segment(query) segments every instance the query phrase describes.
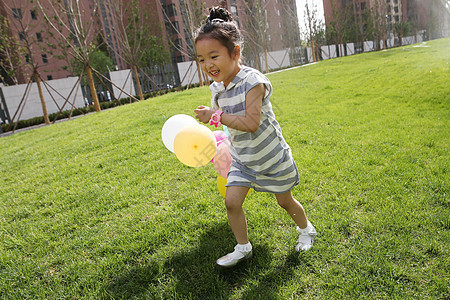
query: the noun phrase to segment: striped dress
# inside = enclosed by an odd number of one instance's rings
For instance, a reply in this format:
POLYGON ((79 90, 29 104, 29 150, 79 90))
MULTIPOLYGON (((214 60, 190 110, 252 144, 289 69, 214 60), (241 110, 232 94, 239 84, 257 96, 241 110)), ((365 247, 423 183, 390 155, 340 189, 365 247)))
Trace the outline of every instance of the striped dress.
POLYGON ((211 95, 211 107, 215 110, 220 109, 227 114, 245 116, 245 99, 247 92, 257 85, 263 83, 265 87, 265 95, 262 101, 262 109, 259 127, 255 133, 241 131, 228 127, 230 134, 229 139, 231 144, 230 151, 232 157, 231 168, 227 178, 227 186, 244 186, 252 188, 257 191, 273 193, 277 194, 286 192, 299 183, 299 175, 289 147, 282 135, 281 129, 275 118, 270 100, 272 89, 270 81, 261 73, 254 69, 244 66, 225 89, 222 82, 215 82, 210 85, 211 95))

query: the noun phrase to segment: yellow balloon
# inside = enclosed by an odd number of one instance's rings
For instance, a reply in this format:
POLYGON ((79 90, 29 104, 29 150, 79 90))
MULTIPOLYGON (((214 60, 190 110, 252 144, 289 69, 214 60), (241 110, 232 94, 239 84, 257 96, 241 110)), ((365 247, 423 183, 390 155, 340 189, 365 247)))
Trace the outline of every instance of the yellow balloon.
POLYGON ((227 179, 226 179, 220 175, 218 175, 217 180, 217 187, 218 189, 220 194, 225 198, 226 192, 226 187, 227 179))
POLYGON ((217 147, 216 142, 216 138, 210 129, 200 124, 193 125, 188 125, 179 131, 174 140, 174 151, 178 159, 184 164, 191 167, 200 167, 206 165, 215 156, 217 147))
MULTIPOLYGON (((217 187, 219 191, 219 192, 225 199, 226 193, 227 186, 226 188, 227 179, 218 174, 217 180, 217 187)), ((251 191, 251 189, 249 189, 247 195, 248 196, 251 191)))

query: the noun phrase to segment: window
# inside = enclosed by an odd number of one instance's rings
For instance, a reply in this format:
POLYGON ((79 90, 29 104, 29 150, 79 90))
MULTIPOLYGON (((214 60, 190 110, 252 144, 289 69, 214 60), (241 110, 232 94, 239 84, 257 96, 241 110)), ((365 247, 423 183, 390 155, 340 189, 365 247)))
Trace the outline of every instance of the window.
POLYGON ((176 8, 175 4, 169 4, 167 7, 167 15, 170 17, 176 16, 177 15, 176 8))
POLYGON ((21 41, 25 40, 25 32, 19 32, 19 38, 21 41))
POLYGON ((174 45, 180 49, 182 48, 183 44, 181 39, 177 39, 174 41, 174 45))
POLYGON ((42 36, 42 35, 39 31, 38 33, 37 31, 36 36, 38 42, 42 42, 43 41, 42 36))
POLYGON ((185 61, 184 56, 180 55, 181 56, 177 56, 176 59, 177 62, 184 62, 185 61))
POLYGON ((48 59, 46 54, 43 54, 41 55, 43 63, 48 63, 48 59))
POLYGON ((26 53, 25 58, 26 63, 29 63, 30 61, 30 57, 28 53, 27 55, 26 53))
POLYGON ((21 19, 22 17, 21 9, 19 8, 12 8, 12 10, 14 18, 21 19))
POLYGON ((37 20, 37 14, 36 10, 30 10, 31 17, 33 20, 37 20))
POLYGON ((175 22, 172 22, 173 28, 172 26, 173 31, 172 34, 177 34, 179 31, 179 25, 177 21, 173 21, 175 22))
POLYGON ((47 80, 52 80, 52 78, 53 80, 52 75, 47 75, 47 80))

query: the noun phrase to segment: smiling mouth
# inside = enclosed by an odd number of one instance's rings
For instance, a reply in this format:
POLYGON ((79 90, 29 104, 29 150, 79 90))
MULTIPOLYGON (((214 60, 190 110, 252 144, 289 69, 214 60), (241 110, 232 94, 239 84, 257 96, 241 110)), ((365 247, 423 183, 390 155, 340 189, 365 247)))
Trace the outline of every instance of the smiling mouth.
POLYGON ((210 72, 211 76, 217 76, 219 73, 219 71, 210 71, 209 74, 210 72))

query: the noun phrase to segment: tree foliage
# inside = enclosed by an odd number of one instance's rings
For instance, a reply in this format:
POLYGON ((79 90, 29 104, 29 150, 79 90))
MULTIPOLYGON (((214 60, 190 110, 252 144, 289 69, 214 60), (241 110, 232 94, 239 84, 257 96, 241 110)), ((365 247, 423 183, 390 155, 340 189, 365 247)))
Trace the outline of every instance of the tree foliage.
MULTIPOLYGON (((114 64, 111 58, 103 51, 99 49, 95 49, 92 53, 91 51, 89 59, 91 67, 100 73, 104 74, 114 69, 114 64)), ((85 64, 81 61, 77 59, 73 58, 70 61, 72 75, 77 76, 83 73, 85 68, 85 64)))

